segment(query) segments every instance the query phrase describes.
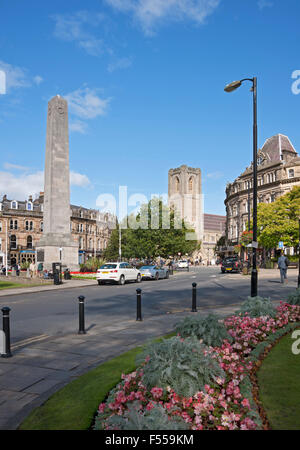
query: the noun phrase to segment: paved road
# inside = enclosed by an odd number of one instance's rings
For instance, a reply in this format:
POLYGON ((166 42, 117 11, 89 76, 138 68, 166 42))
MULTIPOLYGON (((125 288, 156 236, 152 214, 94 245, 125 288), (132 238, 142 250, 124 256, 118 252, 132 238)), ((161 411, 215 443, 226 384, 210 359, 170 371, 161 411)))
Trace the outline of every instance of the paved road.
MULTIPOLYGON (((188 272, 177 273, 168 280, 150 281, 144 281, 140 284, 130 283, 124 286, 112 285, 99 286, 96 282, 92 285, 82 288, 57 290, 17 295, 9 295, 0 298, 0 307, 7 306, 11 307, 11 343, 15 344, 28 339, 46 336, 55 336, 72 332, 78 328, 78 295, 85 295, 85 323, 88 331, 99 325, 116 324, 121 320, 136 319, 136 289, 141 286, 142 292, 142 314, 145 319, 161 314, 183 312, 191 309, 191 291, 193 282, 197 282, 197 304, 199 308, 213 308, 237 304, 245 300, 250 293, 250 277, 236 274, 222 274, 218 267, 197 267, 188 272)), ((259 295, 271 298, 275 300, 280 300, 296 287, 297 273, 291 269, 288 286, 280 285, 278 271, 263 271, 259 275, 259 295)))

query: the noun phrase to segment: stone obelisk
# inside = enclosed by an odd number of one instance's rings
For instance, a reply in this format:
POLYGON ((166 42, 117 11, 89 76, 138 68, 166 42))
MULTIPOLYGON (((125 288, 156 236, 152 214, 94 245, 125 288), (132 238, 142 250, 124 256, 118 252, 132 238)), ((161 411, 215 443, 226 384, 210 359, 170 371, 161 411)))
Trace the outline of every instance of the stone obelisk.
POLYGON ((67 101, 58 95, 49 101, 48 106, 46 148, 44 184, 44 209, 43 218, 44 228, 43 235, 37 246, 37 262, 42 262, 45 270, 51 270, 54 262, 61 262, 64 268, 68 267, 71 271, 78 269, 78 244, 73 239, 70 230, 71 211, 70 204, 70 185, 69 162, 68 112, 68 108, 67 101))

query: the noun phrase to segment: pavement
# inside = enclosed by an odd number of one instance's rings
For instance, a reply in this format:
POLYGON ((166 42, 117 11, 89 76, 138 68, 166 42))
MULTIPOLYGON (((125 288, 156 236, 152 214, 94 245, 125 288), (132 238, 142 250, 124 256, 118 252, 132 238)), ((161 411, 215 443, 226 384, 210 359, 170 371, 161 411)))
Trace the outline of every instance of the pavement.
MULTIPOLYGON (((103 363, 125 352, 154 338, 174 331, 174 325, 183 318, 194 313, 187 311, 165 313, 148 318, 142 321, 130 320, 120 320, 100 326, 96 325, 87 330, 86 334, 78 334, 78 330, 68 334, 49 337, 42 335, 16 344, 11 347, 12 357, 6 358, 0 358, 0 430, 16 430, 31 411, 42 404, 54 393, 81 375, 103 363)), ((22 294, 44 290, 72 288, 95 284, 95 280, 66 280, 63 285, 49 285, 41 287, 23 288, 0 291, 0 295, 16 295, 12 291, 22 294)), ((223 317, 231 314, 238 309, 238 305, 232 304, 218 307, 198 307, 198 312, 205 313, 214 312, 223 317)), ((275 275, 274 271, 265 270, 260 273, 261 278, 275 275)))

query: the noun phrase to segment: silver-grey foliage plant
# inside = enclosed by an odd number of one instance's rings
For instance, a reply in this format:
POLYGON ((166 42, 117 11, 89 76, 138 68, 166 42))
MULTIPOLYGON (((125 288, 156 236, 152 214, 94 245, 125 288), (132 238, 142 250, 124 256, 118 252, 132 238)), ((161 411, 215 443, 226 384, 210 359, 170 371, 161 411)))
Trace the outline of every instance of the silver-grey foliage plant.
POLYGON ((202 340, 203 344, 210 346, 217 347, 221 346, 225 339, 232 343, 232 337, 228 333, 225 326, 219 319, 217 315, 211 313, 206 316, 197 315, 186 317, 180 322, 176 324, 175 329, 178 334, 183 337, 195 336, 200 340, 202 340))
POLYGON ((267 316, 274 318, 277 314, 276 309, 269 298, 265 298, 258 296, 254 297, 248 297, 246 301, 242 304, 240 310, 236 311, 235 314, 239 314, 244 315, 247 313, 252 318, 256 317, 267 316))
POLYGON ((143 368, 143 376, 142 380, 146 387, 150 390, 154 387, 158 387, 165 388, 170 387, 178 394, 185 397, 190 397, 203 390, 205 384, 214 385, 216 378, 225 378, 225 374, 218 362, 209 351, 208 347, 202 344, 194 337, 188 338, 183 340, 177 336, 160 342, 150 344, 137 358, 137 364, 141 364, 147 357, 147 361, 143 368))
POLYGON ((296 305, 300 306, 300 288, 297 288, 295 292, 290 294, 288 297, 287 302, 288 303, 292 305, 296 305))

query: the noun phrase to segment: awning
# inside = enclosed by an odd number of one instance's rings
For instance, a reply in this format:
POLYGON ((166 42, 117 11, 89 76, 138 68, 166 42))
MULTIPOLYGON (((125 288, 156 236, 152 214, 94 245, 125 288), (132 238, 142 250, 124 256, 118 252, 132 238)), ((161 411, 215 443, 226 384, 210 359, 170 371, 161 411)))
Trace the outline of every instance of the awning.
POLYGON ((21 251, 19 252, 21 253, 35 253, 35 250, 23 250, 21 251))

